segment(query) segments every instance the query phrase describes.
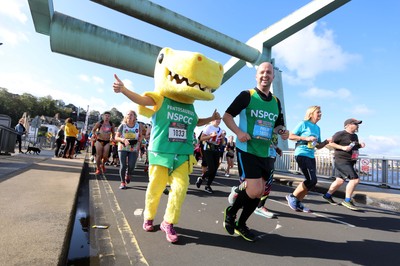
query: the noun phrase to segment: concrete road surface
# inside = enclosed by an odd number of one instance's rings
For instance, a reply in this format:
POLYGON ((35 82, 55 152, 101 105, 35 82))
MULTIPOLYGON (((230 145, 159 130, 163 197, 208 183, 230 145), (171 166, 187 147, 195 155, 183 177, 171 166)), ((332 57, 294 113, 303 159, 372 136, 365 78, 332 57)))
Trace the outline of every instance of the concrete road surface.
POLYGON ((143 171, 143 164, 138 162, 135 175, 127 190, 119 190, 118 169, 110 166, 105 175, 95 176, 93 165, 90 170, 90 196, 91 224, 109 225, 109 229, 90 229, 90 237, 93 258, 99 255, 99 259, 93 259, 91 264, 110 265, 326 265, 393 265, 399 259, 400 241, 400 232, 399 212, 357 203, 363 210, 356 212, 341 206, 333 206, 325 202, 319 192, 311 192, 304 200, 305 205, 311 209, 313 213, 301 213, 292 211, 287 205, 285 196, 295 188, 274 183, 272 192, 266 206, 277 215, 277 219, 269 219, 253 214, 248 221, 248 225, 258 237, 257 242, 251 243, 236 235, 230 236, 222 226, 224 209, 228 206, 227 199, 231 186, 238 183, 238 176, 224 177, 221 172, 216 178, 212 186, 214 194, 205 193, 203 185, 199 190, 194 184, 199 173, 198 167, 190 178, 190 185, 179 223, 175 227, 180 239, 177 244, 171 244, 166 241, 164 232, 158 229, 163 217, 167 196, 163 194, 155 222, 156 232, 146 232, 142 229, 145 192, 148 181, 147 173, 143 171))

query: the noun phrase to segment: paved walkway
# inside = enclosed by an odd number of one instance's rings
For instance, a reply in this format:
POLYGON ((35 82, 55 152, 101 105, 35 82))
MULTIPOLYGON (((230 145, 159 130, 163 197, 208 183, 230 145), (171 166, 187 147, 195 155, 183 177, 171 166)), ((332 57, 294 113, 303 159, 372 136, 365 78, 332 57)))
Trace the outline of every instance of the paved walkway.
MULTIPOLYGON (((69 236, 72 230, 75 201, 81 174, 84 164, 84 155, 80 155, 75 159, 53 158, 53 151, 43 150, 40 155, 13 154, 12 156, 0 155, 0 265, 65 265, 65 260, 67 256, 69 236)), ((400 190, 388 189, 365 185, 358 185, 355 195, 355 201, 395 211, 400 211, 400 190)), ((291 186, 295 186, 304 179, 299 175, 275 173, 275 182, 291 186)), ((322 192, 326 191, 332 180, 320 180, 315 190, 322 192)), ((344 194, 343 187, 335 194, 335 198, 343 198, 344 194)))
POLYGON ((53 151, 42 150, 40 155, 17 154, 10 156, 0 155, 0 265, 64 265, 63 260, 67 257, 69 236, 73 225, 74 206, 84 159, 70 159, 52 158, 53 151))

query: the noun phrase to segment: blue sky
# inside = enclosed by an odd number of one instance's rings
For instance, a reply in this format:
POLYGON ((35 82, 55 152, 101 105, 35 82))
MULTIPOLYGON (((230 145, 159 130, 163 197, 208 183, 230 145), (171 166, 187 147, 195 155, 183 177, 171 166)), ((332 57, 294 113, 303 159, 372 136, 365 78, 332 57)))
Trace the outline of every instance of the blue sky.
MULTIPOLYGON (((396 28, 400 23, 400 0, 367 1, 353 0, 294 35, 273 47, 272 54, 277 66, 282 70, 287 129, 291 130, 302 120, 308 106, 321 105, 323 115, 318 124, 321 128, 321 134, 324 139, 343 129, 343 121, 352 117, 363 120, 358 136, 367 144, 362 153, 383 156, 400 156, 400 128, 397 117, 400 95, 398 84, 400 53, 400 31, 396 28)), ((49 36, 35 32, 27 0, 0 1, 0 4, 0 59, 0 87, 8 88, 9 92, 21 94, 26 92, 39 97, 50 95, 55 99, 86 108, 102 111, 115 107, 122 112, 137 108, 120 94, 115 94, 112 89, 113 74, 117 73, 131 89, 139 93, 153 90, 154 83, 152 78, 51 52, 49 36)), ((153 2, 243 42, 308 3, 304 0, 272 0, 233 1, 229 0, 177 1, 158 0, 153 2)), ((89 1, 75 0, 64 1, 53 0, 54 10, 161 47, 201 52, 207 56, 224 64, 229 60, 230 56, 151 25, 89 1)), ((194 102, 199 117, 209 116, 215 107, 222 115, 229 104, 239 92, 255 86, 255 68, 244 67, 215 92, 215 100, 211 102, 194 102)))

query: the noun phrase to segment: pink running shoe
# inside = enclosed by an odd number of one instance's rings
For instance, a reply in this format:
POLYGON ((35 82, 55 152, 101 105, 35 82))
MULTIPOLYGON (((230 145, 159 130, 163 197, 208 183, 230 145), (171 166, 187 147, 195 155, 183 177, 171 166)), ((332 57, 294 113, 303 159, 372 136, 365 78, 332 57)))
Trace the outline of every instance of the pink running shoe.
POLYGON ((153 220, 144 220, 143 227, 144 230, 148 232, 154 231, 153 220))
POLYGON ((166 238, 168 242, 173 243, 177 242, 178 241, 178 237, 175 230, 173 226, 173 224, 170 224, 164 221, 163 221, 160 226, 161 230, 166 233, 166 238))

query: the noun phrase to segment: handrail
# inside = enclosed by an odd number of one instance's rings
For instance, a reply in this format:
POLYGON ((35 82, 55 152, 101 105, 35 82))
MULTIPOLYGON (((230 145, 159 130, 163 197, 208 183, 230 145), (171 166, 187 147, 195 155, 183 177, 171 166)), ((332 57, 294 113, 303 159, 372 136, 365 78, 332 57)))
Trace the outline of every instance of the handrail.
POLYGON ((4 154, 9 155, 10 153, 14 153, 17 135, 17 132, 12 128, 6 127, 2 125, 0 125, 0 154, 4 154))
MULTIPOLYGON (((379 158, 367 156, 360 156, 357 161, 355 166, 360 178, 361 183, 366 184, 375 185, 388 188, 400 188, 400 159, 392 158, 379 158)), ((334 163, 333 154, 329 152, 315 153, 317 168, 317 176, 329 178, 335 176, 334 169, 334 163)), ((295 160, 294 151, 284 151, 282 156, 278 156, 275 165, 275 171, 297 173, 302 173, 295 160)))

